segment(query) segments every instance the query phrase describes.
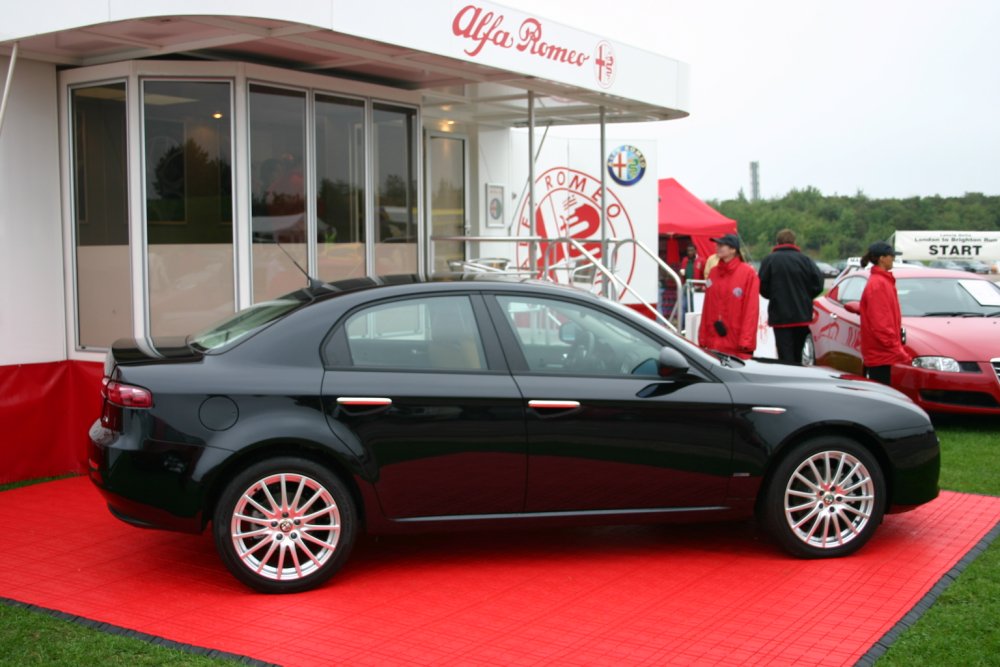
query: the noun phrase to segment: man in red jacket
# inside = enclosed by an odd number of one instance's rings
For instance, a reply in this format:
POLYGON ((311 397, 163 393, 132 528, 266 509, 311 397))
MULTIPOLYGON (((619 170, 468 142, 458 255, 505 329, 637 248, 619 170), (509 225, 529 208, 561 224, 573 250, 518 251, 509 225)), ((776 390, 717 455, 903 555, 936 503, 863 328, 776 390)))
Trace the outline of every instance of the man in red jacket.
POLYGON ((861 262, 862 267, 872 264, 870 276, 861 297, 860 310, 861 321, 860 332, 860 344, 865 376, 887 385, 891 385, 891 369, 893 364, 906 364, 912 361, 912 356, 903 348, 901 314, 894 276, 890 272, 893 268, 895 256, 899 254, 887 242, 872 243, 861 262))
POLYGON ((750 358, 756 348, 759 313, 759 280, 753 268, 743 262, 740 256, 740 240, 736 234, 728 234, 720 238, 712 239, 716 244, 719 261, 707 279, 705 298, 698 335, 699 345, 707 349, 712 349, 744 359, 750 358))

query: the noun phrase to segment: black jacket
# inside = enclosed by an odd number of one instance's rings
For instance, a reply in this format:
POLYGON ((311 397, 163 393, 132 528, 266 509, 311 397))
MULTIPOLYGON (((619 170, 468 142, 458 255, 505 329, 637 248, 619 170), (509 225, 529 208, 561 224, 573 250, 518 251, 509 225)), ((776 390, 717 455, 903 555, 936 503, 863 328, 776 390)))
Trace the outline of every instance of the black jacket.
POLYGON ((775 246, 770 254, 763 259, 759 273, 761 295, 768 299, 768 323, 773 327, 805 326, 811 322, 813 313, 812 300, 821 293, 824 287, 824 277, 813 260, 801 252, 797 246, 789 244, 775 246))

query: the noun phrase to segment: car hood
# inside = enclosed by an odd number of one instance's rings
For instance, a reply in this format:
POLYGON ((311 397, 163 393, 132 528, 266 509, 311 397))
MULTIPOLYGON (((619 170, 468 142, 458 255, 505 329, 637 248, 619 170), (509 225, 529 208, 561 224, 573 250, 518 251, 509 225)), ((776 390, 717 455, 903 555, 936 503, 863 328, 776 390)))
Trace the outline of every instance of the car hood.
POLYGON ((799 367, 768 360, 751 360, 741 369, 735 369, 746 383, 734 383, 730 385, 736 401, 774 401, 780 404, 795 404, 799 409, 814 410, 818 418, 834 420, 854 420, 861 414, 879 414, 886 428, 895 428, 902 424, 923 427, 929 422, 926 413, 904 394, 886 385, 855 375, 826 367, 799 367), (769 391, 761 391, 762 385, 769 385, 769 391), (900 421, 897 417, 909 414, 900 421), (807 394, 812 397, 803 401, 807 394))
POLYGON ((868 380, 860 376, 827 367, 801 367, 789 365, 766 359, 745 361, 745 367, 739 371, 747 381, 779 385, 820 386, 830 387, 835 386, 874 393, 910 402, 910 399, 898 391, 880 383, 868 380))
POLYGON ((903 322, 907 332, 907 347, 917 356, 931 355, 952 357, 960 361, 984 361, 1000 357, 1000 317, 985 318, 977 317, 922 317, 918 318, 904 317, 903 322))

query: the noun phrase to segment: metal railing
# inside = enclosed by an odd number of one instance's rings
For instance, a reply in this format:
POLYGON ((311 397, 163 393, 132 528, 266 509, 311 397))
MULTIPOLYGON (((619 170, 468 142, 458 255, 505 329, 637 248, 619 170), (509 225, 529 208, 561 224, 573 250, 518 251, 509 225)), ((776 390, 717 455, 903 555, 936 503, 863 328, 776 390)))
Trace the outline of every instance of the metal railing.
POLYGON ((558 282, 561 275, 566 282, 577 286, 588 285, 599 294, 611 298, 616 298, 616 290, 630 294, 636 301, 638 306, 648 311, 654 319, 675 332, 682 332, 683 298, 681 278, 673 269, 645 244, 633 238, 609 238, 604 240, 602 256, 610 258, 610 262, 606 264, 584 246, 602 242, 596 239, 579 239, 571 237, 509 236, 431 236, 430 242, 455 242, 489 244, 528 244, 527 266, 519 266, 509 258, 497 256, 448 261, 448 274, 491 273, 514 275, 558 282), (657 281, 657 303, 652 305, 642 298, 637 291, 617 274, 615 268, 619 252, 628 245, 634 246, 637 255, 644 254, 655 262, 658 268, 658 275, 674 283, 678 299, 666 315, 659 310, 659 281, 657 281), (554 250, 561 246, 563 251, 559 260, 553 258, 554 250))

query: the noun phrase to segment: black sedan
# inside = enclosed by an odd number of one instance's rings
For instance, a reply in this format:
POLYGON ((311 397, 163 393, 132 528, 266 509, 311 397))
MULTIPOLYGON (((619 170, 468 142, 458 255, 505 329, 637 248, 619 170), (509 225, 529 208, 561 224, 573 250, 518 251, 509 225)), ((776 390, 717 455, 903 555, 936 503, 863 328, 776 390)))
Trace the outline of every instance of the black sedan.
POLYGON ((462 527, 641 522, 746 517, 755 514, 782 547, 799 557, 841 556, 857 550, 871 537, 885 513, 904 511, 938 496, 939 444, 926 414, 894 389, 829 371, 749 361, 703 351, 623 306, 565 286, 472 279, 433 283, 402 277, 318 285, 249 308, 203 333, 177 340, 119 340, 107 357, 103 413, 91 430, 90 475, 116 516, 135 525, 199 532, 211 522, 220 557, 239 580, 262 592, 299 592, 324 582, 344 564, 360 530, 379 533, 462 527))

